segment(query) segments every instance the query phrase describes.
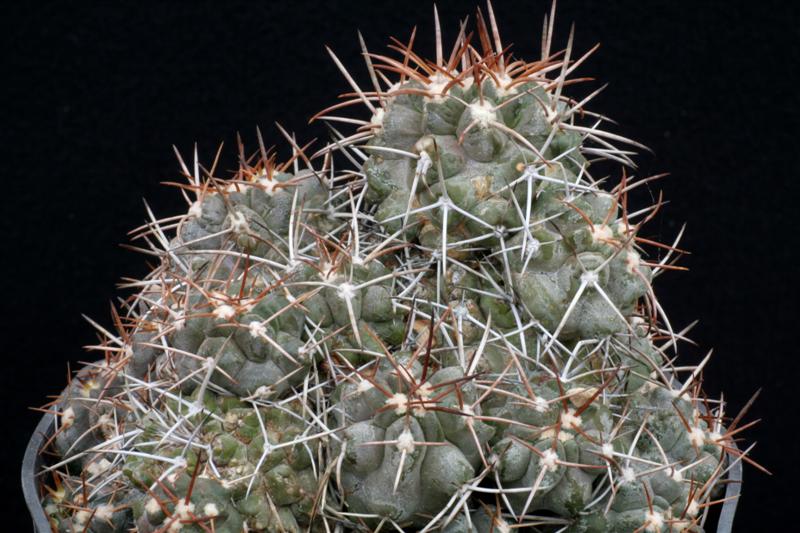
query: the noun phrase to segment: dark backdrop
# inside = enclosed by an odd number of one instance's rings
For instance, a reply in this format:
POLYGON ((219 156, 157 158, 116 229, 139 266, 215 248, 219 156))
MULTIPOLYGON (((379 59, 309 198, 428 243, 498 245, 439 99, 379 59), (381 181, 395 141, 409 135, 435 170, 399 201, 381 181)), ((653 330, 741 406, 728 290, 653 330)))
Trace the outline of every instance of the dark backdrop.
MULTIPOLYGON (((178 177, 172 143, 188 155, 195 140, 208 163, 220 141, 226 141, 225 170, 234 167, 230 155, 237 130, 253 143, 257 124, 265 130, 268 140, 281 143, 271 123, 277 120, 304 139, 325 134, 320 127, 307 128, 306 119, 347 89, 322 47, 327 43, 363 78, 355 31, 360 28, 371 48, 380 49, 390 34, 406 39, 413 24, 419 23, 418 48, 432 53, 431 3, 427 1, 384 2, 295 0, 286 2, 187 2, 148 6, 139 2, 118 2, 114 6, 48 2, 6 8, 2 18, 2 110, 0 175, 1 327, 4 463, 2 477, 13 493, 4 503, 3 531, 26 531, 28 526, 17 487, 18 467, 25 443, 38 417, 26 407, 40 405, 66 383, 66 363, 85 359, 81 346, 95 340, 91 327, 79 317, 84 312, 106 325, 119 278, 145 273, 145 258, 120 248, 127 231, 144 220, 143 196, 163 216, 185 208, 178 194, 158 184, 178 177)), ((765 391, 749 416, 765 420, 745 436, 760 443, 752 456, 775 473, 771 478, 749 467, 736 531, 774 531, 796 507, 797 396, 800 391, 796 344, 798 271, 795 264, 798 241, 798 101, 791 77, 798 68, 798 9, 789 2, 621 1, 617 3, 561 1, 557 22, 558 47, 565 45, 570 22, 575 21, 577 50, 604 44, 581 71, 611 85, 592 107, 620 121, 618 132, 638 139, 655 150, 640 157, 641 173, 671 172, 673 176, 657 185, 671 202, 648 231, 651 237, 670 239, 685 220, 689 226, 684 245, 694 253, 682 262, 692 270, 660 277, 657 293, 677 325, 701 320, 693 335, 701 348, 684 350, 684 361, 697 361, 709 347, 717 351, 706 373, 706 386, 713 395, 724 390, 732 411, 737 411, 758 387, 765 391)), ((495 7, 505 39, 520 56, 536 57, 545 1, 496 1, 495 7)), ((475 10, 472 1, 438 1, 446 38, 454 38, 458 18, 475 10)), ((579 87, 572 94, 588 94, 590 87, 579 87)))

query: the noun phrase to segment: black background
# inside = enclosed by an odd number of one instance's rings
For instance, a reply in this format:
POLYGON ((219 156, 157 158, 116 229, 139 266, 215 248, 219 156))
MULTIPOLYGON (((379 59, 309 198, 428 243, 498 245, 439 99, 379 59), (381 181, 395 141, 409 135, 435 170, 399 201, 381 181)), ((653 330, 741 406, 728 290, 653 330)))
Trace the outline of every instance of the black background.
MULTIPOLYGON (((295 1, 273 2, 116 3, 112 5, 38 2, 35 8, 19 4, 3 12, 0 144, 0 203, 2 407, 3 475, 12 496, 3 500, 2 531, 30 530, 18 488, 18 464, 38 416, 26 407, 41 405, 66 382, 66 363, 87 359, 81 347, 94 341, 92 329, 80 316, 81 312, 109 325, 109 305, 121 276, 141 276, 146 270, 145 258, 120 248, 128 231, 144 220, 143 196, 161 216, 186 209, 178 193, 158 184, 178 177, 172 143, 188 156, 196 140, 203 161, 210 162, 220 140, 227 142, 223 168, 232 170, 235 133, 239 131, 255 146, 255 127, 260 124, 269 143, 284 145, 271 123, 276 120, 304 140, 326 135, 320 126, 306 126, 306 119, 348 89, 323 49, 326 43, 365 81, 355 31, 360 28, 370 48, 381 51, 390 34, 406 40, 413 24, 420 24, 416 48, 432 54, 432 10, 429 2, 295 1)), ((701 347, 684 349, 683 361, 696 362, 713 346, 716 354, 706 371, 706 388, 715 396, 724 390, 734 412, 761 386, 765 390, 748 418, 765 420, 744 436, 760 442, 752 456, 775 473, 770 477, 748 467, 736 531, 774 531, 797 510, 797 396, 800 392, 797 343, 798 162, 798 86, 791 78, 798 69, 798 8, 795 2, 748 2, 630 1, 618 2, 561 1, 556 23, 558 48, 565 46, 570 22, 576 22, 576 49, 583 52, 599 41, 604 45, 580 70, 598 82, 573 89, 572 95, 585 95, 605 81, 611 84, 592 107, 621 123, 615 131, 640 140, 655 151, 639 156, 640 174, 670 171, 672 176, 656 185, 671 202, 644 233, 666 241, 687 221, 688 273, 670 273, 659 279, 658 295, 678 328, 699 318, 692 336, 701 347)), ((549 6, 542 0, 495 1, 495 8, 504 37, 518 56, 537 58, 542 17, 549 6)), ((460 16, 474 13, 473 2, 439 1, 446 40, 454 38, 460 16)))

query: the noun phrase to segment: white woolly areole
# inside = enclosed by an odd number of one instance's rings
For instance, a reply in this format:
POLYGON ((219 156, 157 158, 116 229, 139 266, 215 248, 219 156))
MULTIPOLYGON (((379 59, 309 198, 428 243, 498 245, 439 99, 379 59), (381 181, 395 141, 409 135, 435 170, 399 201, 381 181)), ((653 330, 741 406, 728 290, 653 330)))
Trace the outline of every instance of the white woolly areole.
POLYGON ((161 511, 161 507, 158 501, 152 497, 147 500, 145 504, 145 511, 150 515, 155 515, 161 511))
POLYGON ((601 448, 601 452, 604 457, 608 458, 612 458, 614 454, 614 449, 612 444, 610 443, 604 443, 601 448))
POLYGON ((385 111, 382 107, 378 107, 370 119, 370 123, 375 126, 382 127, 383 120, 385 115, 385 111))
POLYGON ((355 287, 351 284, 346 282, 339 285, 338 292, 339 297, 346 300, 349 300, 353 298, 355 294, 355 287))
POLYGON ((517 86, 508 87, 513 83, 514 79, 507 74, 504 73, 503 75, 498 77, 496 84, 496 91, 498 95, 502 97, 505 96, 512 95, 517 93, 517 86))
POLYGON ((76 417, 73 407, 69 407, 61 412, 61 423, 64 428, 68 428, 73 425, 76 417))
POLYGON ((272 391, 270 387, 266 385, 261 385, 256 389, 255 394, 258 397, 265 398, 271 395, 273 391, 272 391))
POLYGON ((425 88, 428 93, 425 98, 438 103, 444 100, 447 94, 443 91, 450 81, 447 77, 438 72, 430 77, 431 81, 425 88))
POLYGON ((226 320, 232 319, 236 315, 236 311, 231 305, 224 304, 217 307, 213 312, 214 316, 219 319, 226 320))
POLYGON ((387 399, 386 404, 393 406, 396 414, 401 415, 406 413, 408 408, 408 398, 405 394, 401 393, 395 393, 391 398, 387 399))
POLYGON ((577 387, 569 390, 567 393, 569 397, 569 401, 574 405, 579 406, 586 404, 598 390, 594 387, 577 387))
POLYGON ((423 403, 418 403, 413 406, 412 413, 416 416, 421 417, 425 415, 427 413, 427 409, 423 403))
MULTIPOLYGON (((650 392, 654 390, 660 389, 661 387, 657 380, 657 376, 655 372, 651 372, 649 376, 652 379, 644 382, 641 388, 644 392, 650 392)), ((677 390, 670 390, 670 394, 674 397, 676 397, 679 395, 677 390)))
POLYGON ((692 444, 697 447, 702 446, 705 442, 706 438, 706 434, 704 430, 698 427, 693 427, 689 432, 689 439, 692 444))
MULTIPOLYGON (((418 387, 415 392, 415 395, 419 398, 420 402, 414 406, 413 411, 414 416, 424 416, 427 411, 424 402, 429 399, 433 391, 429 383, 424 383, 418 387)), ((466 407, 465 411, 470 408, 466 407)))
POLYGON ((580 416, 576 415, 574 410, 568 407, 561 415, 561 422, 563 427, 568 429, 574 427, 576 428, 581 426, 582 422, 580 416))
POLYGON ((534 237, 529 237, 526 243, 526 254, 527 258, 531 258, 539 252, 541 245, 540 241, 534 237))
POLYGON ((688 508, 687 506, 686 512, 688 515, 693 517, 697 515, 699 513, 700 509, 699 505, 695 499, 692 499, 689 503, 688 508))
POLYGON ((244 214, 237 211, 238 212, 233 212, 228 215, 228 219, 230 222, 231 230, 236 233, 248 233, 250 230, 249 225, 244 214))
POLYGON ((108 521, 113 517, 114 507, 108 504, 104 504, 96 507, 95 512, 95 517, 100 520, 108 521))
POLYGON ((416 393, 420 398, 425 399, 429 399, 433 391, 430 383, 426 382, 421 385, 416 389, 416 393))
POLYGON ((246 184, 238 182, 232 182, 227 185, 224 189, 225 192, 233 193, 236 192, 241 192, 243 193, 249 190, 250 186, 246 184))
POLYGON ((542 439, 557 439, 561 442, 565 442, 573 439, 573 434, 563 431, 556 432, 555 428, 548 428, 538 436, 542 439))
POLYGON ((633 232, 633 227, 623 221, 621 221, 616 224, 616 229, 619 234, 624 235, 628 235, 628 234, 633 232))
POLYGON ((588 271, 581 274, 580 278, 582 283, 589 285, 597 283, 599 279, 597 272, 592 271, 588 271))
POLYGON ((216 504, 211 502, 205 504, 203 508, 203 512, 206 517, 211 517, 211 518, 219 516, 220 512, 216 504))
POLYGON ((458 319, 463 319, 467 318, 470 314, 468 306, 462 303, 460 303, 452 308, 453 312, 453 316, 458 319))
POLYGON ((192 217, 199 218, 202 216, 202 203, 199 201, 194 201, 191 205, 188 211, 188 215, 192 217))
POLYGON ((428 150, 433 151, 436 145, 435 140, 430 136, 426 135, 415 142, 414 149, 420 154, 420 158, 417 162, 416 166, 416 170, 421 176, 425 174, 432 164, 432 160, 428 154, 428 150))
POLYGON ((280 182, 274 179, 268 178, 265 171, 264 171, 261 178, 257 180, 258 184, 265 193, 269 196, 273 196, 276 190, 278 190, 278 186, 280 182))
POLYGON ((174 521, 170 526, 168 530, 171 531, 178 531, 183 528, 183 524, 179 523, 182 521, 190 520, 195 508, 195 504, 191 502, 186 503, 184 499, 180 499, 175 505, 172 517, 174 521))
POLYGON ((266 330, 267 332, 266 326, 259 321, 251 321, 248 325, 249 333, 253 338, 266 337, 266 330))
POLYGON ((541 413, 547 410, 549 405, 547 401, 542 397, 537 396, 533 401, 533 406, 535 411, 541 413))
MULTIPOLYGON (((302 264, 297 258, 290 258, 286 263, 283 269, 288 272, 294 271, 298 267, 302 264)), ((258 278, 257 285, 264 287, 263 278, 258 278)))
POLYGON ((311 354, 313 350, 307 345, 302 345, 297 350, 297 359, 301 361, 306 361, 310 360, 311 354))
POLYGON ((594 225, 590 226, 590 234, 591 234, 593 243, 602 242, 606 242, 613 239, 613 230, 608 226, 604 224, 599 225, 594 225))
POLYGON ((74 520, 75 524, 82 528, 85 525, 92 513, 87 510, 81 510, 74 514, 74 520))
POLYGON ((556 452, 551 449, 546 449, 542 454, 540 458, 540 462, 543 467, 550 471, 555 471, 558 466, 558 456, 556 452))
POLYGON ((496 120, 495 108, 486 99, 482 104, 480 101, 470 104, 468 107, 472 117, 481 127, 485 127, 489 126, 489 123, 496 120))
POLYGON ((673 469, 671 476, 671 478, 675 481, 679 483, 684 481, 684 477, 682 473, 679 469, 673 469))
POLYGON ((399 451, 409 454, 413 453, 415 446, 413 435, 408 429, 406 429, 398 436, 396 446, 399 451))
POLYGON ((107 459, 101 458, 100 460, 90 463, 86 468, 87 472, 92 476, 98 475, 106 471, 110 468, 111 464, 107 459))
POLYGON ((319 277, 323 279, 327 279, 331 278, 335 276, 336 270, 336 266, 326 261, 320 261, 318 267, 319 277))
POLYGON ((509 524, 505 520, 498 516, 493 518, 493 524, 492 529, 497 533, 511 533, 512 530, 509 524))
POLYGON ((646 531, 653 531, 657 532, 661 530, 664 525, 664 517, 660 512, 656 511, 649 511, 646 513, 644 526, 646 531))
POLYGON ((634 469, 630 467, 623 467, 621 470, 621 476, 623 481, 628 483, 636 481, 636 475, 634 469))
POLYGON ((640 255, 636 251, 632 250, 628 250, 625 257, 626 270, 630 273, 637 272, 639 267, 641 263, 640 255))

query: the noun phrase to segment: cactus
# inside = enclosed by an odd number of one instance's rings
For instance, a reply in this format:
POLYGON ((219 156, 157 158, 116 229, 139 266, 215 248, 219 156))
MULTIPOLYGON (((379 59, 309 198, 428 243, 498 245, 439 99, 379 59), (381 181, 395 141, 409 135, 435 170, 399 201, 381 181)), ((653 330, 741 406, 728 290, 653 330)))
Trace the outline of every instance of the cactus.
POLYGON ((190 170, 179 155, 188 207, 182 216, 150 220, 133 235, 158 263, 145 279, 128 284, 134 293, 115 320, 116 332, 99 326, 103 359, 80 370, 55 404, 54 452, 43 504, 56 532, 180 531, 256 532, 388 529, 450 532, 526 530, 584 532, 699 531, 733 461, 749 460, 732 441, 742 416, 727 425, 723 402, 706 399, 699 385, 704 364, 675 366, 675 355, 688 330, 676 331, 655 297, 653 280, 671 268, 681 249, 640 235, 661 204, 629 210, 628 193, 651 179, 623 175, 614 186, 592 173, 613 164, 632 166, 631 150, 642 145, 604 129, 605 118, 584 110, 597 91, 577 101, 565 95, 570 75, 586 56, 575 57, 571 37, 563 54, 553 52, 553 10, 546 19, 541 59, 531 62, 514 59, 503 46, 490 3, 487 19, 478 11, 476 45, 463 24, 449 56, 444 56, 437 14, 435 59, 428 62, 404 45, 398 58, 363 51, 372 88, 363 90, 332 51, 331 56, 354 90, 346 99, 313 117, 330 122, 333 140, 311 155, 281 128, 293 155, 281 165, 258 131, 258 149, 251 157, 240 144, 240 167, 230 180, 190 170), (364 103, 366 115, 341 117, 339 109, 364 103), (349 136, 336 128, 341 121, 361 126, 349 136))

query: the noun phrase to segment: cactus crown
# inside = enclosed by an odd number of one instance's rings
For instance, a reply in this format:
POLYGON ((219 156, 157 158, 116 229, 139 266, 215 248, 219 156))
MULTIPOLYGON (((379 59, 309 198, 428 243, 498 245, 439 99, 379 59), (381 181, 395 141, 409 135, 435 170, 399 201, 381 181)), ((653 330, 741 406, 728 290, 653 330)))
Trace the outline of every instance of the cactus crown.
POLYGON ((628 193, 652 179, 625 175, 613 187, 591 171, 598 160, 634 167, 630 156, 640 144, 603 129, 606 119, 585 109, 598 90, 577 101, 566 95, 576 69, 594 49, 576 58, 570 37, 565 51, 553 52, 553 10, 546 19, 540 60, 528 63, 512 57, 502 43, 490 3, 486 19, 479 10, 475 33, 462 23, 451 51, 445 55, 437 15, 435 60, 423 60, 408 43, 392 42, 395 57, 363 51, 371 88, 362 89, 331 50, 330 54, 354 91, 313 118, 329 122, 334 140, 311 156, 282 128, 293 156, 281 165, 262 142, 251 157, 240 144, 240 169, 228 180, 180 161, 189 211, 178 217, 150 220, 134 236, 159 263, 145 279, 128 284, 135 292, 115 319, 116 333, 101 328, 103 361, 82 368, 56 403, 54 447, 59 457, 46 467, 52 480, 43 501, 55 532, 204 531, 441 530, 451 532, 508 530, 593 532, 700 531, 730 465, 746 456, 733 444, 740 417, 726 424, 723 402, 706 398, 699 385, 704 364, 676 367, 674 355, 689 329, 675 330, 653 293, 653 279, 671 268, 681 249, 643 237, 641 229, 662 203, 630 211, 628 193), (368 111, 361 119, 340 112, 361 103, 368 111), (340 133, 338 124, 356 125, 354 133, 340 133))

